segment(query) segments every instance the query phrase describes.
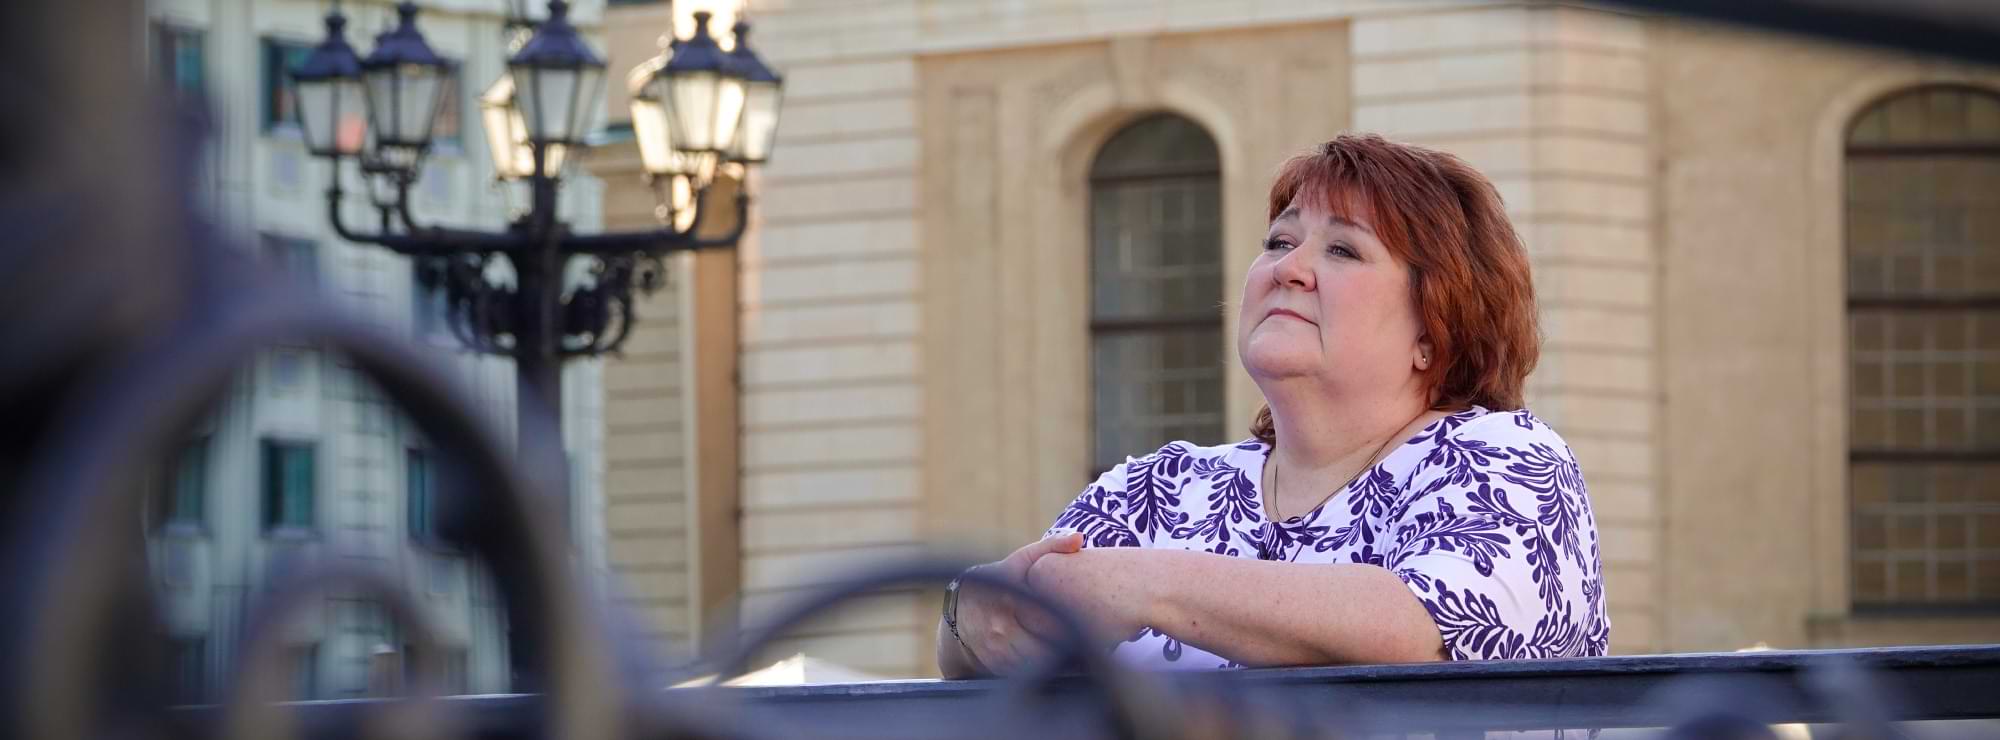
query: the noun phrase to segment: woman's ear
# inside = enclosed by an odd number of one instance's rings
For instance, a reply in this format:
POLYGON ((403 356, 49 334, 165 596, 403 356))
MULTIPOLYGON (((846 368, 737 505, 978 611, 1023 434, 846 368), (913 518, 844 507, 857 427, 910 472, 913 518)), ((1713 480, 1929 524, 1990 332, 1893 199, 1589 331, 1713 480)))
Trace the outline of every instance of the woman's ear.
POLYGON ((1433 344, 1427 336, 1420 336, 1416 345, 1417 352, 1414 361, 1414 365, 1418 371, 1427 371, 1433 362, 1434 357, 1433 344))

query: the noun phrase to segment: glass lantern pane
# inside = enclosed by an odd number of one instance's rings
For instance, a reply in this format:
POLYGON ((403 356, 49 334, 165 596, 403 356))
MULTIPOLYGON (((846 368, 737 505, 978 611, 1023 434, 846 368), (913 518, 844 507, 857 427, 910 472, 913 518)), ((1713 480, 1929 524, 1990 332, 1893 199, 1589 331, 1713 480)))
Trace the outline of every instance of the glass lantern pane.
POLYGON ((746 104, 735 144, 740 153, 739 158, 749 162, 762 162, 768 160, 773 147, 778 118, 780 89, 776 84, 757 84, 748 86, 746 93, 746 104))
POLYGON ((568 139, 567 127, 571 120, 573 104, 577 97, 578 76, 574 71, 564 69, 522 68, 515 70, 517 83, 525 83, 517 90, 516 101, 524 121, 528 138, 534 141, 559 141, 568 139))
POLYGON ((601 67, 584 66, 577 70, 569 108, 570 117, 561 140, 580 143, 597 124, 604 98, 602 86, 605 79, 605 70, 601 67))
POLYGON ((630 105, 633 130, 645 170, 655 175, 668 174, 674 171, 674 161, 670 126, 665 108, 656 100, 635 98, 630 105))
POLYGON ((396 143, 420 146, 428 143, 443 84, 436 68, 417 65, 405 65, 400 72, 399 86, 396 91, 396 127, 393 131, 396 143))
POLYGON ((337 124, 335 120, 339 114, 338 107, 338 94, 333 81, 315 81, 298 83, 297 89, 300 125, 304 133, 308 150, 316 154, 330 154, 334 152, 337 124))
POLYGON ((393 72, 386 70, 376 70, 364 75, 370 127, 380 141, 401 141, 402 137, 397 127, 400 117, 396 112, 399 104, 397 78, 393 72))
POLYGON ((361 150, 368 128, 364 118, 365 102, 362 84, 351 80, 333 80, 304 83, 298 86, 298 101, 302 127, 309 150, 317 155, 353 155, 361 150))
POLYGON ((483 131, 488 147, 488 153, 497 175, 504 178, 518 177, 514 163, 515 158, 511 119, 515 117, 508 108, 502 105, 483 105, 482 110, 482 123, 483 131))
POLYGON ((480 102, 483 132, 488 146, 488 152, 497 176, 506 179, 516 179, 527 175, 519 169, 518 141, 522 138, 519 111, 513 106, 515 87, 511 73, 501 76, 480 95, 480 102))
MULTIPOLYGON (((546 174, 550 176, 558 176, 563 170, 567 161, 566 157, 567 146, 559 143, 545 144, 545 162, 546 174)), ((532 168, 532 151, 530 150, 529 168, 532 168)), ((529 149, 524 145, 523 149, 529 149)))
POLYGON ((518 107, 513 107, 510 112, 508 132, 511 152, 510 169, 518 177, 526 177, 535 174, 533 150, 528 142, 527 125, 518 107))
POLYGON ((718 101, 720 75, 712 72, 695 72, 668 79, 668 88, 673 138, 679 147, 688 151, 714 150, 715 137, 712 127, 716 119, 715 111, 718 101))
POLYGON ((726 151, 734 148, 734 141, 745 107, 745 86, 742 80, 724 76, 719 82, 714 126, 715 138, 712 148, 718 151, 726 151))
POLYGON ((337 82, 334 86, 337 116, 334 135, 336 145, 341 153, 349 155, 360 153, 367 138, 366 99, 363 83, 350 79, 337 82))

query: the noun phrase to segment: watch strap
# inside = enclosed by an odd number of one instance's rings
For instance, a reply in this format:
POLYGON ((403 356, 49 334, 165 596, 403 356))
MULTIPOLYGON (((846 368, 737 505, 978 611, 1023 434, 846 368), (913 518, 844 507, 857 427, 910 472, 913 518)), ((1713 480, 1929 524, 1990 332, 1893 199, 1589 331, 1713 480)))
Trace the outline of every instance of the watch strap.
POLYGON ((954 578, 947 584, 942 611, 942 619, 948 630, 965 654, 982 674, 989 672, 977 655, 963 637, 958 626, 957 610, 964 573, 954 578))

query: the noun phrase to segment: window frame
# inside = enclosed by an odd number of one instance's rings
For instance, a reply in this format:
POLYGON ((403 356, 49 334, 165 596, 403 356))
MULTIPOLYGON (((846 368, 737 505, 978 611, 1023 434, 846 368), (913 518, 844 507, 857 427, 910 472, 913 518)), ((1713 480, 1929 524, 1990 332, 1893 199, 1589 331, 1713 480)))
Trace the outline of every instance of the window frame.
POLYGON ((259 37, 258 49, 260 73, 259 104, 259 132, 265 136, 303 141, 303 132, 298 119, 295 84, 288 73, 294 62, 302 62, 313 49, 313 43, 285 36, 265 35, 259 37), (290 117, 281 117, 278 96, 282 91, 294 100, 290 117), (293 59, 286 52, 297 52, 297 58, 293 59))
MULTIPOLYGON (((462 696, 470 693, 469 670, 469 650, 464 647, 440 641, 437 646, 442 654, 443 675, 438 677, 440 681, 439 690, 446 696, 462 696)), ((414 643, 405 641, 399 644, 399 666, 404 689, 408 691, 417 687, 423 659, 414 643)))
POLYGON ((214 680, 208 636, 204 634, 167 635, 165 639, 167 683, 170 701, 181 706, 205 704, 211 700, 214 680), (191 665, 194 676, 191 687, 187 679, 191 665))
POLYGON ((160 465, 152 483, 153 488, 149 497, 152 529, 159 532, 200 534, 208 532, 208 503, 214 443, 213 435, 201 434, 189 438, 173 451, 173 457, 160 465), (192 497, 194 503, 190 508, 181 505, 185 499, 182 488, 183 476, 191 457, 197 457, 198 477, 192 497))
MULTIPOLYGON (((1220 190, 1223 176, 1219 144, 1213 133, 1191 118, 1175 113, 1161 112, 1137 117, 1116 128, 1096 149, 1086 176, 1085 237, 1087 274, 1086 327, 1088 376, 1085 381, 1091 401, 1087 408, 1089 447, 1087 481, 1104 472, 1106 462, 1128 455, 1142 455, 1151 450, 1099 450, 1099 440, 1103 429, 1097 402, 1103 390, 1099 382, 1101 342, 1110 337, 1147 335, 1165 338, 1209 330, 1227 338, 1226 316, 1219 311, 1173 309, 1142 316, 1103 316, 1099 304, 1099 279, 1096 266, 1101 246, 1097 237, 1098 200, 1109 187, 1201 181, 1212 183, 1218 188, 1212 216, 1218 231, 1215 248, 1218 299, 1227 299, 1226 269, 1222 269, 1227 249, 1220 230, 1224 206, 1220 190), (1103 159, 1121 137, 1164 119, 1174 119, 1204 135, 1213 155, 1207 161, 1195 162, 1168 160, 1108 163, 1103 159)), ((1216 379, 1215 398, 1222 402, 1215 412, 1226 416, 1227 378, 1222 374, 1216 379)), ((1226 363, 1227 346, 1220 348, 1220 359, 1226 363)), ((1218 433, 1226 435, 1227 423, 1225 418, 1218 433)))
POLYGON ((291 701, 309 701, 323 698, 324 686, 320 672, 321 642, 316 640, 287 645, 287 655, 293 662, 290 678, 291 701))
POLYGON ((259 445, 259 517, 260 531, 267 535, 282 533, 317 533, 319 518, 320 467, 317 460, 318 443, 313 440, 276 436, 268 436, 261 439, 259 445), (282 512, 284 492, 274 489, 274 482, 281 474, 277 469, 281 462, 275 453, 284 450, 302 450, 308 455, 310 488, 304 505, 305 523, 285 522, 282 512))
POLYGON ((148 40, 150 47, 149 61, 155 66, 153 73, 159 78, 159 82, 178 95, 205 99, 209 89, 208 29, 164 17, 150 20, 148 40), (192 89, 185 88, 179 73, 179 41, 194 41, 199 71, 192 89))
POLYGON ((405 533, 410 540, 430 548, 439 549, 440 543, 436 528, 437 474, 437 457, 425 448, 412 446, 405 449, 404 466, 404 515, 405 533), (417 474, 420 468, 423 472, 422 491, 418 490, 417 474))
MULTIPOLYGON (((1894 506, 1890 504, 1861 504, 1853 481, 1861 465, 1906 466, 1929 475, 1929 464, 2000 465, 2000 445, 1982 446, 1974 439, 1965 448, 1879 446, 1857 446, 1852 420, 1857 408, 1853 376, 1858 358, 1852 335, 1854 318, 1864 315, 1902 318, 1949 312, 2000 321, 2000 288, 1986 293, 1941 293, 1933 287, 1920 296, 1894 290, 1874 293, 1857 291, 1851 279, 1842 279, 1843 324, 1848 335, 1842 358, 1850 378, 1843 403, 1850 420, 1845 452, 1847 546, 1845 556, 1849 613, 1866 616, 1991 616, 2000 613, 2000 593, 1979 594, 1976 573, 1967 567, 1968 601, 1938 601, 1935 593, 1914 600, 1892 591, 1884 595, 1885 601, 1861 601, 1855 587, 1864 561, 1859 532, 1864 516, 1880 517, 1885 538, 1897 517, 1913 515, 1864 510, 1894 506)), ((1851 174, 1855 161, 1949 157, 1990 157, 2000 167, 2000 142, 1855 142, 1856 134, 1868 117, 1906 99, 1944 91, 1983 96, 2000 103, 2000 90, 1967 84, 1946 83, 1917 85, 1896 89, 1859 108, 1842 129, 1841 169, 1851 174)), ((1844 229, 1840 258, 1845 276, 1855 260, 1857 242, 1852 227, 1844 229)), ((1855 202, 1852 180, 1844 178, 1840 187, 1842 222, 1852 224, 1855 202)), ((1923 563, 1935 566, 1942 549, 1931 535, 1923 563)), ((1968 532, 1962 551, 1978 553, 1976 532, 1968 532)), ((1900 561, 1891 555, 1890 539, 1882 545, 1889 571, 1900 561)), ((1940 513, 1923 514, 1931 531, 1940 513)), ((1972 386, 1966 387, 1967 399, 1980 397, 1972 386)), ((1980 561, 1975 553, 1968 565, 1998 561, 1980 561)), ((2000 249, 1999 239, 1983 246, 2000 249)), ((1887 486, 1895 486, 1893 474, 1887 486)))
POLYGON ((258 259, 268 267, 315 291, 323 290, 325 285, 324 268, 324 256, 318 240, 271 231, 260 231, 257 235, 258 259), (303 271, 298 268, 302 264, 306 267, 303 271))

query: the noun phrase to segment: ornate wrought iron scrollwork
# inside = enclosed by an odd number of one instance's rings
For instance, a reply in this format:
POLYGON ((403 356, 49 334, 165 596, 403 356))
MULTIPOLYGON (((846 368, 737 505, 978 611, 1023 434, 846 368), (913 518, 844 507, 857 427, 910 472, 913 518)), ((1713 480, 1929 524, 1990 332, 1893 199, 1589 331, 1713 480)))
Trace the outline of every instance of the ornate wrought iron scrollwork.
MULTIPOLYGON (((635 323, 637 302, 658 292, 666 283, 666 266, 663 257, 643 252, 590 257, 589 280, 564 296, 560 306, 564 357, 592 356, 619 351, 635 323)), ((514 347, 513 287, 491 281, 487 273, 494 256, 482 254, 415 258, 416 279, 423 290, 441 292, 445 311, 442 318, 459 345, 482 353, 506 355, 514 347)))
POLYGON ((620 351, 636 320, 636 303, 644 297, 652 295, 665 285, 665 263, 660 255, 638 252, 596 257, 591 269, 591 280, 565 297, 563 305, 563 332, 566 338, 563 349, 564 356, 591 356, 620 351))
POLYGON ((481 253, 415 258, 416 278, 423 290, 441 293, 445 312, 441 318, 460 345, 471 350, 489 354, 507 354, 514 347, 513 326, 515 321, 513 288, 492 282, 487 276, 495 255, 481 253))

